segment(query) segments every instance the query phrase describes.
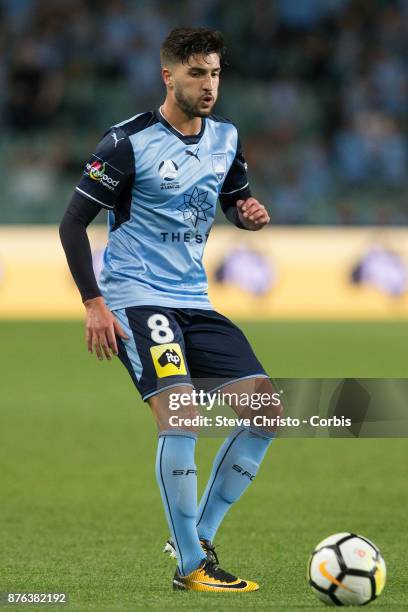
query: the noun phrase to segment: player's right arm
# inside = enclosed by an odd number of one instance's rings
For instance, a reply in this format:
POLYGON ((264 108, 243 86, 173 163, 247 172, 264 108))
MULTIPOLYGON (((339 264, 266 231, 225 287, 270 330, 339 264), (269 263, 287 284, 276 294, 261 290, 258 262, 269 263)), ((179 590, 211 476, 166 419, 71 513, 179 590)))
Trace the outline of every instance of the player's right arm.
POLYGON ((121 198, 131 186, 134 174, 134 157, 129 140, 121 130, 117 129, 108 132, 99 144, 94 154, 86 165, 83 175, 66 210, 60 226, 60 236, 70 270, 79 290, 86 309, 86 338, 88 350, 95 353, 99 359, 111 359, 111 352, 117 355, 118 349, 115 334, 127 340, 126 334, 106 305, 98 286, 93 269, 91 249, 87 233, 87 227, 94 219, 102 208, 115 209, 120 205, 121 198))
POLYGON ((237 135, 237 145, 235 157, 223 183, 219 198, 222 209, 227 219, 236 226, 241 229, 252 231, 257 231, 269 223, 270 218, 265 206, 252 196, 247 173, 247 166, 239 137, 237 135))

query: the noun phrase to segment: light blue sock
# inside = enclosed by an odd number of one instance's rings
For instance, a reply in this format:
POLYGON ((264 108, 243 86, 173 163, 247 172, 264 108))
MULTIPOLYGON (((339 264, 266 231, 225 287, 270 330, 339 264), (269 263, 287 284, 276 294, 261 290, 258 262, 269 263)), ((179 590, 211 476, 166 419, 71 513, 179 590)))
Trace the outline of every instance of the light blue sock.
POLYGON ((199 541, 196 525, 197 507, 197 472, 194 460, 194 455, 197 436, 193 433, 172 430, 160 433, 159 438, 156 465, 156 476, 159 485, 168 523, 176 549, 179 572, 185 576, 198 567, 205 556, 199 541))
POLYGON ((212 471, 197 512, 197 528, 200 539, 206 539, 213 541, 218 528, 231 505, 238 500, 253 480, 268 448, 276 434, 254 428, 240 428, 232 433, 225 441, 219 450, 214 461, 212 471))

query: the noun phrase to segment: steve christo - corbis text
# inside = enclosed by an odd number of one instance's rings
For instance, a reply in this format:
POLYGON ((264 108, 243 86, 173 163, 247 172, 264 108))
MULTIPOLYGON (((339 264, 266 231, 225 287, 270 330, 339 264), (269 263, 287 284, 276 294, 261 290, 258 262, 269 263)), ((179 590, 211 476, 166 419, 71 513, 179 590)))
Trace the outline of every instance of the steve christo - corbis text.
POLYGON ((219 415, 212 417, 202 415, 198 415, 191 418, 183 417, 174 414, 169 417, 169 423, 171 427, 248 427, 253 426, 262 428, 269 427, 291 427, 295 428, 307 425, 314 427, 349 427, 352 423, 351 419, 343 417, 336 417, 326 418, 314 415, 305 419, 301 419, 290 417, 277 417, 271 418, 264 415, 256 415, 251 418, 230 417, 219 415))
POLYGON ((287 416, 281 416, 269 417, 263 414, 255 414, 260 408, 270 406, 278 406, 281 401, 279 392, 270 395, 266 393, 240 394, 223 392, 219 390, 213 393, 208 393, 202 390, 193 390, 189 393, 171 393, 169 397, 169 408, 176 413, 169 416, 169 423, 171 427, 248 427, 252 426, 263 427, 289 427, 296 428, 306 425, 314 427, 348 427, 352 425, 352 420, 343 416, 323 417, 316 415, 312 415, 306 418, 298 418, 287 416), (182 417, 177 414, 179 408, 191 405, 196 406, 204 406, 208 412, 213 409, 215 405, 229 404, 232 399, 242 407, 247 407, 255 411, 251 418, 230 417, 223 415, 210 416, 204 415, 197 415, 193 417, 182 417))

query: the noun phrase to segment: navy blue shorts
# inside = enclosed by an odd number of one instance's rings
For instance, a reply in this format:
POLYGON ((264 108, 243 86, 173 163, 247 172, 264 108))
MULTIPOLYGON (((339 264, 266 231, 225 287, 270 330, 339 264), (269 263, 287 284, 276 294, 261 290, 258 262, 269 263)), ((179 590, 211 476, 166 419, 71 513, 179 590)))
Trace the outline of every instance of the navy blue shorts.
POLYGON ((218 387, 240 379, 258 376, 267 378, 267 374, 255 355, 247 339, 240 329, 224 316, 212 310, 196 309, 185 309, 149 306, 136 306, 113 311, 113 313, 130 339, 125 341, 118 338, 119 358, 126 367, 134 383, 144 400, 165 389, 182 384, 192 385, 196 388, 211 391, 218 387))

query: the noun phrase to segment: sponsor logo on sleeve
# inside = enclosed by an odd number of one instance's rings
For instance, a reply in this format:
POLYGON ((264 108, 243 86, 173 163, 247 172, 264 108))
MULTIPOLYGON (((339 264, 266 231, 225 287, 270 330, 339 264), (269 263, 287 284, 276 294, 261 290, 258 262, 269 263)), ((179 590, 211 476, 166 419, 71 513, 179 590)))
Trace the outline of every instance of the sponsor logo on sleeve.
POLYGON ((85 167, 84 174, 94 181, 99 182, 102 186, 111 191, 115 191, 115 189, 119 184, 119 179, 114 177, 120 173, 108 163, 100 159, 95 159, 95 160, 87 163, 85 167))

